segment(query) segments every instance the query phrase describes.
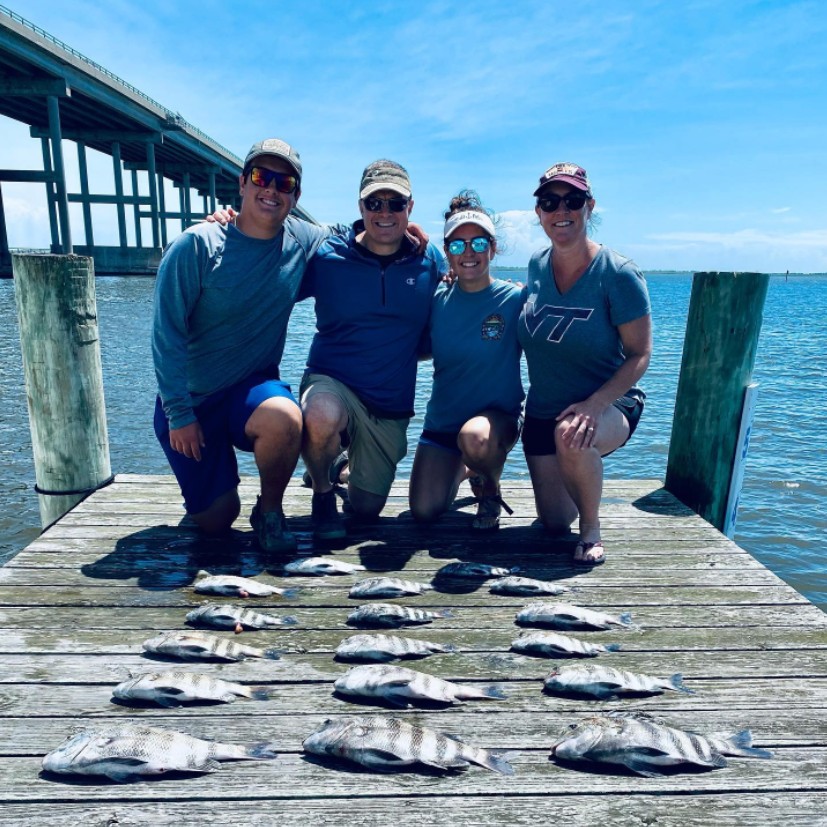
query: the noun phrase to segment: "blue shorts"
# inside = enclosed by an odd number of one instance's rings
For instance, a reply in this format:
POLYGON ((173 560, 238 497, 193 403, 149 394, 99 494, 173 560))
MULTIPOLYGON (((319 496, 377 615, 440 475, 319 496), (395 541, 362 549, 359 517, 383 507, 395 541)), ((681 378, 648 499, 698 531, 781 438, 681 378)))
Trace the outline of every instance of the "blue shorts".
POLYGON ((203 432, 205 445, 201 450, 202 458, 199 462, 172 449, 169 438, 169 425, 159 397, 156 401, 154 420, 155 432, 179 484, 184 498, 187 513, 196 514, 205 511, 220 496, 236 488, 240 481, 234 448, 250 453, 254 448, 245 433, 246 422, 261 403, 270 398, 286 398, 298 405, 292 394, 290 386, 279 380, 258 372, 241 382, 210 395, 193 410, 203 432))
MULTIPOLYGON (((558 423, 555 419, 545 419, 526 415, 522 435, 523 449, 526 456, 556 455, 555 429, 558 423)), ((636 429, 643 411, 644 401, 633 395, 620 397, 612 403, 613 407, 617 408, 629 423, 629 436, 626 441, 631 438, 636 429)))
MULTIPOLYGON (((458 446, 459 431, 455 432, 444 432, 427 429, 423 429, 422 433, 417 444, 440 448, 458 457, 462 457, 462 452, 458 446)), ((515 421, 518 437, 523 425, 523 420, 522 416, 516 416, 515 421)))

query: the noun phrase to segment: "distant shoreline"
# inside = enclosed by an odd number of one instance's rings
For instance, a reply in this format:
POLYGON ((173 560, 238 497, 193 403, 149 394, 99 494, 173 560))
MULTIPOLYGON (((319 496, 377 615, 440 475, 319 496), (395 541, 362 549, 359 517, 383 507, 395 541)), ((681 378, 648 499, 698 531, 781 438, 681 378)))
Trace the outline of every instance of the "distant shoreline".
MULTIPOLYGON (((675 270, 643 269, 644 274, 687 276, 693 275, 697 272, 707 272, 709 271, 691 270, 675 270)), ((768 274, 771 277, 799 277, 803 276, 808 277, 822 277, 827 276, 826 272, 812 272, 808 273, 796 272, 782 273, 773 272, 768 274)), ((495 266, 490 269, 495 272, 504 272, 525 271, 528 266, 495 266)))

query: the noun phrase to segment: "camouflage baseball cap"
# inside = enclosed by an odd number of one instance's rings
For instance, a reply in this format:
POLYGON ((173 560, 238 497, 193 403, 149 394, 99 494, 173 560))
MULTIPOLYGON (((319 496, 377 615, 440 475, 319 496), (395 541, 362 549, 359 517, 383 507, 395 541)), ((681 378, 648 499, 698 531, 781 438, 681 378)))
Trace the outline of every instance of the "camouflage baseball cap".
POLYGON ((360 193, 359 197, 363 199, 380 190, 391 190, 407 198, 411 198, 411 185, 407 171, 400 165, 394 162, 383 159, 369 164, 364 170, 360 185, 360 193))
POLYGON ((554 165, 547 169, 540 178, 539 185, 533 194, 536 197, 547 184, 557 181, 568 184, 591 195, 591 188, 586 171, 582 167, 570 162, 562 162, 554 165))
POLYGON ((295 171, 299 179, 302 177, 302 167, 299 153, 290 145, 284 141, 276 138, 269 138, 254 144, 248 152, 244 162, 244 168, 247 169, 251 162, 260 157, 269 155, 280 158, 287 162, 295 171))

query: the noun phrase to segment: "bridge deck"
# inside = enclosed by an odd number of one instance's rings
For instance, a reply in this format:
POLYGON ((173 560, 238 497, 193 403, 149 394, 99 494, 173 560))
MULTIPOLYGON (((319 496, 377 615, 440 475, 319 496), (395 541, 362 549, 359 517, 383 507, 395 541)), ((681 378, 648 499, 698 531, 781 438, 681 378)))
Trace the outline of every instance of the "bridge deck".
MULTIPOLYGON (((550 541, 535 524, 531 492, 525 485, 509 485, 503 495, 516 511, 494 537, 473 538, 467 528, 472 503, 464 486, 457 510, 431 529, 420 529, 406 515, 405 487, 399 484, 380 523, 353 527, 349 546, 336 551, 336 557, 427 581, 444 562, 459 559, 520 566, 525 574, 577 586, 570 602, 617 613, 629 609, 642 632, 587 633, 592 642, 622 642, 622 651, 601 656, 600 663, 659 676, 680 672, 695 695, 671 694, 636 700, 594 702, 543 695, 541 679, 558 662, 510 654, 515 612, 528 600, 491 595, 480 583, 400 601, 412 606, 453 608, 457 616, 420 628, 411 635, 459 645, 463 652, 412 663, 414 668, 458 681, 500 685, 508 699, 442 709, 393 713, 465 738, 476 745, 507 750, 516 773, 508 778, 474 767, 460 775, 374 774, 303 760, 300 742, 326 718, 384 711, 351 704, 332 695, 332 681, 348 667, 333 660, 335 646, 353 630, 343 622, 357 602, 346 597, 354 577, 292 579, 303 591, 295 598, 257 601, 253 604, 298 616, 299 625, 287 631, 245 632, 240 641, 283 649, 283 660, 193 665, 192 669, 247 683, 273 685, 272 700, 169 710, 128 708, 110 703, 110 688, 129 673, 173 666, 142 657, 141 642, 161 629, 183 629, 186 609, 206 601, 190 587, 199 568, 283 583, 278 562, 265 562, 243 522, 231 540, 203 542, 181 520, 178 491, 172 479, 120 475, 114 484, 86 500, 0 570, 0 793, 0 824, 373 824, 377 823, 536 824, 553 820, 572 825, 736 825, 823 824, 827 800, 827 616, 651 481, 607 481, 603 508, 608 564, 589 572, 576 571, 569 563, 572 541, 550 541), (618 773, 578 770, 549 761, 549 746, 567 724, 596 709, 644 709, 701 733, 751 728, 757 745, 773 750, 773 761, 732 758, 721 770, 651 779, 618 773), (229 742, 273 739, 282 753, 276 761, 226 764, 216 774, 122 785, 48 778, 40 773, 40 758, 79 725, 127 720, 147 722, 229 742)), ((310 492, 291 485, 286 513, 308 514, 310 492)), ((307 517, 294 520, 305 552, 311 547, 307 517)), ((246 515, 255 494, 253 481, 241 484, 246 515)))

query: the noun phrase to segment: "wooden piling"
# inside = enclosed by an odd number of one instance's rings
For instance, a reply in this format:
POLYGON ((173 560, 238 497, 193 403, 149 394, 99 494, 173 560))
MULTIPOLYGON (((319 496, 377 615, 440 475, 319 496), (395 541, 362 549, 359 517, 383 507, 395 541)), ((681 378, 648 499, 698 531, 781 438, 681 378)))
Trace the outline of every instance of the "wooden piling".
POLYGON ((12 259, 37 487, 40 498, 41 525, 48 527, 90 493, 111 479, 111 473, 97 320, 93 260, 75 255, 13 254, 12 259))
POLYGON ((745 391, 752 375, 769 278, 766 273, 695 273, 692 289, 667 467, 665 488, 721 531, 724 527, 729 489, 733 471, 745 391))

